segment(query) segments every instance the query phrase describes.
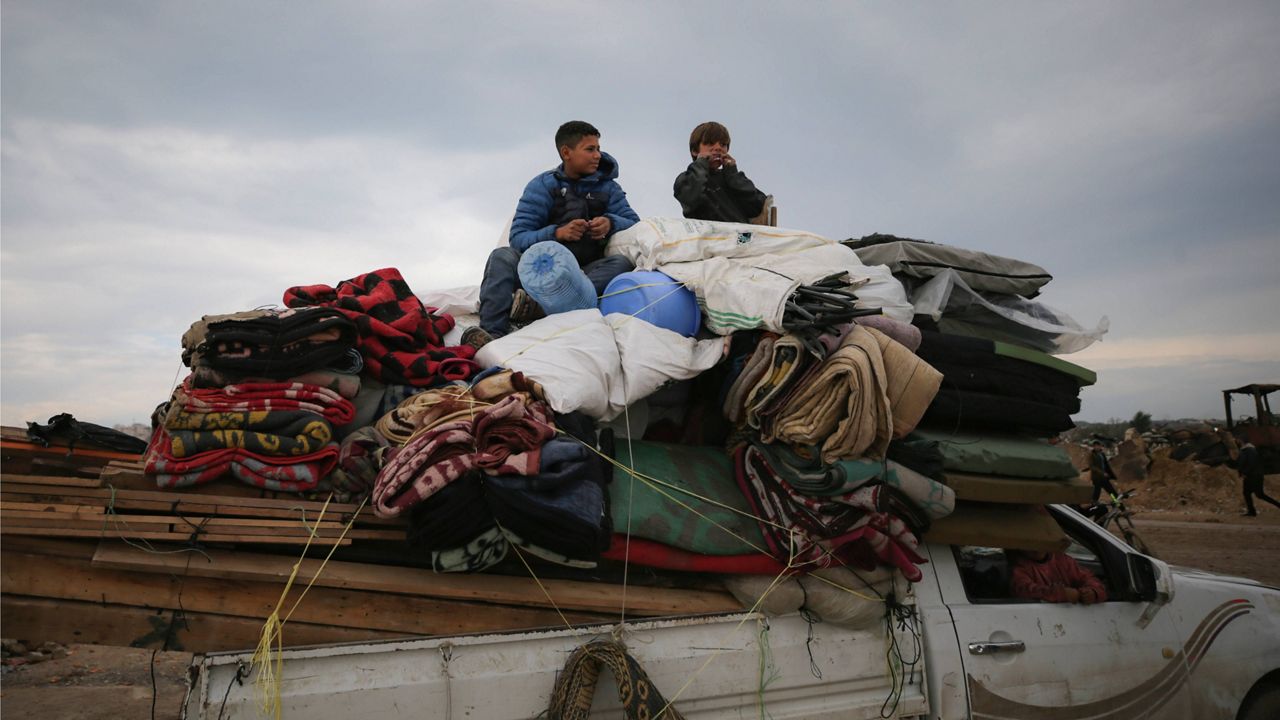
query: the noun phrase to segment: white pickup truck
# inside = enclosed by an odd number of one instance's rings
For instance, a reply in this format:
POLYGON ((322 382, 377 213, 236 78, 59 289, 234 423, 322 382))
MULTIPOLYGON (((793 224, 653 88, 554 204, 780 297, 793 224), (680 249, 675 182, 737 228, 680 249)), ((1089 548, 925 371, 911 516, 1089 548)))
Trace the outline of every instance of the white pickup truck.
MULTIPOLYGON (((1108 586, 1109 601, 1094 605, 1056 605, 1010 598, 1007 563, 1003 549, 927 544, 923 580, 903 593, 902 608, 877 626, 855 632, 795 615, 768 618, 756 613, 675 618, 626 624, 625 643, 658 690, 687 718, 970 718, 986 720, 1280 719, 1280 591, 1248 580, 1179 569, 1139 554, 1068 507, 1050 506, 1051 513, 1073 541, 1068 552, 1108 586)), ((614 631, 607 626, 284 650, 279 685, 283 717, 322 720, 341 718, 531 718, 546 710, 557 675, 573 648, 614 631)), ((185 714, 186 718, 261 718, 247 653, 221 653, 196 658, 185 714)), ((606 671, 597 686, 591 717, 626 718, 606 671)))

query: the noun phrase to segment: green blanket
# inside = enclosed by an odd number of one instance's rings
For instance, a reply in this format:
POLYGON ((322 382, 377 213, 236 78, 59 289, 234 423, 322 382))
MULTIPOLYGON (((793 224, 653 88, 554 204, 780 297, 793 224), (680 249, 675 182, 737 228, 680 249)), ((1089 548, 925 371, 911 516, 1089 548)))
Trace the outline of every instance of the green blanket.
POLYGON ((666 485, 651 486, 651 482, 632 477, 625 469, 616 469, 610 492, 611 516, 615 532, 631 534, 692 552, 713 555, 733 555, 757 552, 766 546, 759 527, 735 481, 731 457, 721 448, 623 440, 617 444, 617 461, 625 467, 633 467, 638 474, 659 480, 666 485))
POLYGON ((1072 463, 1065 449, 1037 439, 1013 436, 989 434, 978 435, 960 432, 950 433, 918 429, 905 439, 909 443, 936 443, 942 455, 944 470, 955 472, 1034 479, 1060 479, 1077 477, 1079 473, 1072 463))

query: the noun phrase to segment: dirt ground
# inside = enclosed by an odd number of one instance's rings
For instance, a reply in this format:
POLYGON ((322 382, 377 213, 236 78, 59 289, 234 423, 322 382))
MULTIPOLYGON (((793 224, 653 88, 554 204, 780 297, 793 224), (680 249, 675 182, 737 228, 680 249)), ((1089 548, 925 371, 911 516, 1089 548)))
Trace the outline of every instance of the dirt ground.
MULTIPOLYGON (((1212 468, 1169 460, 1157 452, 1145 480, 1122 476, 1118 487, 1139 490, 1131 503, 1139 533, 1159 558, 1172 564, 1258 580, 1280 588, 1280 508, 1259 502, 1257 517, 1242 517, 1243 504, 1238 476, 1227 468, 1212 468)), ((152 718, 173 720, 179 717, 191 654, 164 651, 156 654, 153 714, 152 650, 82 645, 72 645, 66 658, 6 668, 0 680, 0 715, 6 720, 114 720, 118 718, 152 718)), ((1268 494, 1280 497, 1280 474, 1266 478, 1268 494)))

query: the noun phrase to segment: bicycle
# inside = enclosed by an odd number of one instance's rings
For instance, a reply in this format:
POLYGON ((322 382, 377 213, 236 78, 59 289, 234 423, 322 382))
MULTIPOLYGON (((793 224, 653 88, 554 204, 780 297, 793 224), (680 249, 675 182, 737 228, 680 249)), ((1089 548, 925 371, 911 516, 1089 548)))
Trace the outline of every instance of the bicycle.
POLYGON ((1123 502, 1135 495, 1137 490, 1129 489, 1117 495, 1111 495, 1109 500, 1090 505, 1085 511, 1086 515, 1104 529, 1110 531, 1113 523, 1126 543, 1142 554, 1152 557, 1157 557, 1150 547, 1138 534, 1133 519, 1133 512, 1123 502))

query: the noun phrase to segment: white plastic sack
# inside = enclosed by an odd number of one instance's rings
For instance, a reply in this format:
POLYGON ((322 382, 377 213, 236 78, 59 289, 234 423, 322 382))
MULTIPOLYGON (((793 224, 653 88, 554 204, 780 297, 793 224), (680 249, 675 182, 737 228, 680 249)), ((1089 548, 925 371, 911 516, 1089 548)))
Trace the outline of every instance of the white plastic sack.
POLYGON ((1109 319, 1104 315, 1093 329, 1086 329, 1070 316, 1043 303, 1013 295, 982 294, 972 289, 954 269, 946 269, 913 291, 911 298, 916 313, 931 316, 943 330, 1009 342, 1051 354, 1067 354, 1082 350, 1101 338, 1109 329, 1109 319))
POLYGON ((609 420, 621 413, 629 405, 649 396, 670 383, 694 377, 718 363, 724 356, 728 346, 728 338, 716 338, 699 341, 628 315, 616 313, 605 316, 606 322, 612 327, 622 366, 621 374, 612 385, 610 394, 611 414, 601 419, 609 420))
POLYGON ((671 382, 691 378, 716 364, 724 355, 726 339, 695 340, 627 315, 613 314, 604 319, 597 310, 589 309, 551 315, 483 346, 475 358, 483 366, 500 366, 517 370, 542 384, 549 404, 557 413, 580 411, 597 420, 609 421, 623 413, 626 408, 671 382))
POLYGON ((727 258, 750 257, 797 250, 822 245, 839 244, 832 240, 809 232, 766 226, 676 218, 657 217, 645 219, 629 228, 614 234, 605 250, 605 255, 624 255, 639 269, 659 269, 662 264, 694 261, 717 257, 727 258))
POLYGON ((762 328, 781 333, 785 303, 799 285, 811 283, 836 272, 847 271, 851 281, 867 280, 855 292, 858 297, 857 307, 881 307, 887 316, 907 322, 912 319, 913 309, 900 282, 883 266, 864 266, 851 249, 836 242, 789 251, 750 257, 714 257, 699 261, 663 264, 659 269, 695 292, 704 311, 708 329, 719 334, 726 334, 745 329, 762 328))
POLYGON ((476 360, 483 367, 500 366, 519 371, 542 384, 549 404, 556 412, 567 413, 579 410, 594 418, 601 418, 611 413, 610 386, 621 376, 622 366, 612 329, 596 309, 587 309, 548 316, 506 336, 491 341, 477 352, 476 360))
POLYGON ((478 312, 479 296, 479 285, 473 285, 439 290, 430 290, 417 296, 424 306, 437 308, 437 314, 448 314, 456 317, 460 315, 472 315, 478 312))

